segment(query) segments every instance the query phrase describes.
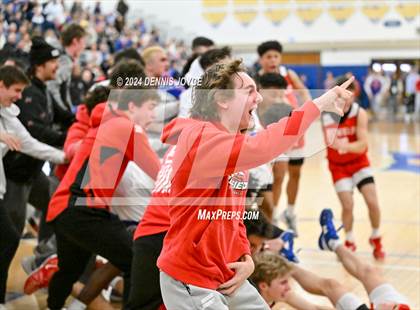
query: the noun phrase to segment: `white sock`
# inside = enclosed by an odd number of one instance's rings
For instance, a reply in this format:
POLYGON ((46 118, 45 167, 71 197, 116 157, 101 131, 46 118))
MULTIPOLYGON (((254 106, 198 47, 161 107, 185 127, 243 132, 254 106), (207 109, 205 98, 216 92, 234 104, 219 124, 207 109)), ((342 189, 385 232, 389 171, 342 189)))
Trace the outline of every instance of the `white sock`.
POLYGON ((286 210, 286 213, 289 215, 294 215, 295 208, 293 204, 288 204, 288 206, 286 210))
POLYGON ((71 303, 67 309, 70 310, 85 310, 87 307, 87 305, 86 305, 79 300, 78 299, 74 299, 72 303, 71 303))
POLYGON ((354 242, 354 236, 352 231, 348 231, 347 233, 346 231, 346 241, 353 242, 354 242))
POLYGON ((379 229, 372 229, 371 239, 372 238, 376 238, 380 237, 380 234, 379 229))
POLYGON ((354 309, 358 309, 363 303, 355 294, 351 293, 345 293, 345 294, 341 296, 337 302, 336 307, 337 310, 343 310, 354 309))
POLYGON ((332 250, 333 251, 335 252, 338 247, 338 246, 342 245, 342 244, 341 240, 339 240, 331 239, 330 241, 329 239, 328 245, 332 250))

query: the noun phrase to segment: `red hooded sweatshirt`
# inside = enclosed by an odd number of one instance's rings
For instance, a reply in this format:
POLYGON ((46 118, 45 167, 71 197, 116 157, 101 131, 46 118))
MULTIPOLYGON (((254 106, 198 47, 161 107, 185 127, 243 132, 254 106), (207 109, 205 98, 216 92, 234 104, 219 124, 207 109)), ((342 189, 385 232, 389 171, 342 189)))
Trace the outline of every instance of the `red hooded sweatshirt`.
POLYGON ((94 208, 100 208, 109 210, 109 204, 112 199, 113 194, 119 183, 123 173, 129 161, 133 161, 152 178, 155 180, 161 164, 156 154, 151 148, 146 135, 141 127, 134 124, 122 111, 110 110, 103 104, 99 104, 92 110, 90 121, 90 128, 77 151, 64 177, 49 204, 47 215, 47 221, 52 221, 68 207, 76 204, 94 208))
MULTIPOLYGON (((282 119, 253 136, 230 133, 220 124, 194 120, 187 120, 182 123, 183 127, 177 139, 168 139, 168 143, 176 145, 171 169, 167 179, 170 194, 167 199, 171 224, 165 238, 163 248, 157 264, 160 269, 177 280, 190 284, 216 290, 220 285, 233 277, 234 271, 228 268, 226 264, 238 261, 244 254, 251 254, 242 217, 244 207, 248 176, 247 170, 269 162, 290 148, 303 134, 308 127, 320 114, 319 110, 312 102, 308 102, 298 109, 293 111, 290 117, 282 119), (200 214, 214 214, 212 212, 234 212, 241 216, 223 220, 222 217, 199 219, 200 214)), ((176 119, 164 128, 164 134, 171 136, 167 131, 178 130, 176 119)))
MULTIPOLYGON (((134 241, 140 237, 166 232, 170 228, 169 208, 168 201, 170 193, 170 189, 169 176, 172 170, 173 157, 177 146, 171 146, 168 150, 163 158, 162 164, 153 190, 151 198, 144 214, 138 225, 134 235, 134 241)), ((173 122, 167 126, 162 135, 161 140, 164 143, 176 144, 179 135, 185 127, 191 124, 192 120, 180 118, 175 122, 173 122)))
MULTIPOLYGON (((83 139, 87 133, 89 129, 90 118, 87 107, 83 104, 78 106, 76 116, 76 122, 72 124, 68 130, 66 138, 64 145, 63 150, 66 154, 66 156, 69 160, 70 163, 75 154, 83 139)), ((58 165, 55 171, 55 174, 59 180, 62 180, 69 166, 69 164, 58 165)))

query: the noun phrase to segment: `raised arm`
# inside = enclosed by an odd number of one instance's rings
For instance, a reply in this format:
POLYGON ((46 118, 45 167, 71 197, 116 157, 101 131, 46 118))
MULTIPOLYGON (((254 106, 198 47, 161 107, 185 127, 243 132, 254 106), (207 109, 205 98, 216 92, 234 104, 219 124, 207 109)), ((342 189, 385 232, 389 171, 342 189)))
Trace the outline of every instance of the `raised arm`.
POLYGON ((189 132, 188 136, 184 137, 187 141, 188 149, 184 152, 195 151, 190 155, 194 157, 192 169, 190 176, 191 180, 215 177, 219 177, 259 166, 270 161, 286 151, 298 141, 308 128, 318 117, 321 111, 333 112, 342 116, 345 102, 352 95, 346 89, 354 79, 351 78, 342 85, 335 87, 311 102, 307 102, 300 108, 293 111, 290 117, 284 118, 252 136, 223 132, 214 126, 207 125, 195 128, 189 132))

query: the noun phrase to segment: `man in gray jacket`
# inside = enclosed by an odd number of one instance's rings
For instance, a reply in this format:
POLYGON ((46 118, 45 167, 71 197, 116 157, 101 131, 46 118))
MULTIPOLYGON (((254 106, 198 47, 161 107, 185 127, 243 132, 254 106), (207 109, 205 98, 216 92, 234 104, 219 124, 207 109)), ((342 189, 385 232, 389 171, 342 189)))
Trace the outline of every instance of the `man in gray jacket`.
MULTIPOLYGON (((4 66, 0 68, 0 153, 3 158, 9 149, 21 152, 39 159, 51 161, 55 163, 61 163, 65 162, 65 154, 61 151, 39 141, 33 138, 22 124, 17 117, 19 113, 19 108, 12 102, 21 99, 23 89, 29 84, 29 80, 23 72, 16 67, 10 66, 4 66)), ((5 206, 3 202, 3 198, 6 190, 6 180, 3 167, 3 162, 1 159, 0 164, 0 264, 0 309, 4 308, 7 276, 9 266, 19 244, 20 234, 15 227, 12 218, 14 210, 5 206)))
POLYGON ((63 52, 59 58, 59 66, 56 74, 56 78, 47 83, 47 88, 54 100, 59 106, 60 108, 74 113, 76 104, 77 106, 80 102, 71 102, 70 90, 71 78, 74 65, 85 48, 86 43, 85 42, 86 32, 80 25, 74 24, 69 24, 61 33, 61 39, 63 47, 63 52))

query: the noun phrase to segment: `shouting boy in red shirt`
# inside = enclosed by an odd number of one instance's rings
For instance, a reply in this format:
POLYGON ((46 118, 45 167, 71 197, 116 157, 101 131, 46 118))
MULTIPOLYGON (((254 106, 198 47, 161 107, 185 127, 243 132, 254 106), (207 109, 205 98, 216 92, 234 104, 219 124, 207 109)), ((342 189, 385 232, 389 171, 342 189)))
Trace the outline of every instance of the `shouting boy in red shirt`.
POLYGON ((251 114, 262 100, 251 77, 245 73, 240 61, 236 60, 225 64, 218 64, 210 68, 203 76, 201 85, 196 87, 191 112, 192 120, 184 121, 177 140, 173 140, 176 147, 166 183, 170 192, 167 202, 171 221, 158 262, 163 300, 168 310, 199 309, 267 309, 269 308, 253 286, 246 280, 254 268, 243 219, 248 176, 247 170, 268 162, 288 149, 300 138, 313 121, 317 119, 321 111, 335 112, 341 115, 345 101, 351 94, 345 90, 351 79, 342 86, 334 88, 312 102, 307 102, 300 108, 293 111, 290 117, 282 119, 253 136, 249 136, 241 133, 254 125, 251 114))

